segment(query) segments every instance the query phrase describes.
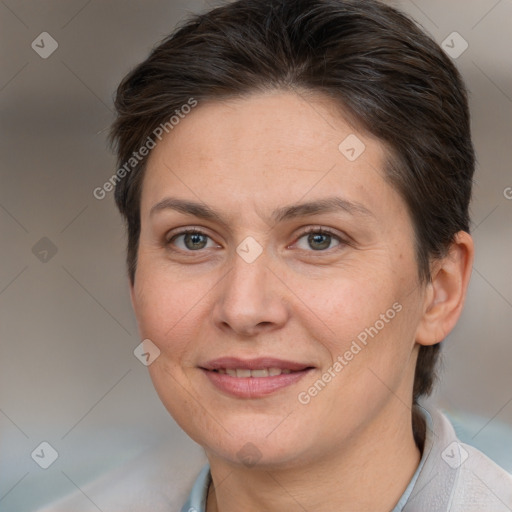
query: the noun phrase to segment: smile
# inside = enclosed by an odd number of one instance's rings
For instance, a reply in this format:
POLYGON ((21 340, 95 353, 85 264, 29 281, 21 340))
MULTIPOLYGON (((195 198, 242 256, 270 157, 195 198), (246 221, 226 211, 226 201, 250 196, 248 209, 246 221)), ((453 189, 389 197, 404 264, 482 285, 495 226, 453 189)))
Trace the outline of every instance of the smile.
POLYGON ((314 369, 311 365, 267 357, 252 359, 245 359, 226 357, 210 361, 199 367, 215 389, 223 394, 238 398, 262 398, 294 385, 307 374, 314 369))
POLYGON ((220 374, 226 374, 232 377, 244 378, 248 377, 252 377, 257 378, 278 376, 282 374, 290 374, 292 371, 289 369, 284 369, 271 367, 269 368, 257 369, 253 370, 245 368, 239 368, 235 369, 229 368, 221 368, 213 371, 217 372, 220 374))

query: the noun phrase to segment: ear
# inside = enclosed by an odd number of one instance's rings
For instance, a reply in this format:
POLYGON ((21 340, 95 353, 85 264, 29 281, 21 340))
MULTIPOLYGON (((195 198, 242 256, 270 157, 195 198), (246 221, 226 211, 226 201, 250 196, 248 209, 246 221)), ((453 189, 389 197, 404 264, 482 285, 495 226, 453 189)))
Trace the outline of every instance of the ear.
POLYGON ((431 281, 427 286, 425 296, 423 315, 416 333, 416 342, 421 345, 433 345, 443 340, 452 330, 459 318, 463 307, 472 269, 474 257, 474 246, 472 237, 466 232, 461 231, 456 234, 447 254, 444 258, 435 261, 431 273, 431 281))

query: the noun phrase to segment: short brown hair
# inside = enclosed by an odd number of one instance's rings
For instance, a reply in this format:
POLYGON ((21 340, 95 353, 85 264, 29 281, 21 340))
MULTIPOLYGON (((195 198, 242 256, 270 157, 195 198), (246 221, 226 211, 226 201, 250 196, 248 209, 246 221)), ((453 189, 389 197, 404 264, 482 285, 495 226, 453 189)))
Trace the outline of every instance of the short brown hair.
MULTIPOLYGON (((258 91, 279 90, 302 90, 322 93, 333 99, 353 122, 382 141, 392 155, 386 165, 386 177, 404 199, 413 223, 420 281, 430 280, 430 264, 433 259, 444 256, 456 233, 461 230, 469 232, 469 206, 475 161, 471 135, 466 89, 457 69, 436 43, 401 12, 375 0, 238 0, 191 18, 156 47, 149 56, 121 81, 115 99, 117 117, 111 129, 111 141, 117 152, 119 166, 125 164, 154 133, 155 129, 193 98, 198 102, 244 96, 258 91)), ((116 184, 115 197, 117 205, 126 222, 128 235, 127 261, 130 280, 134 283, 140 230, 140 194, 146 160, 145 156, 116 184)), ((440 345, 421 346, 417 360, 413 394, 414 401, 432 390, 440 345)))

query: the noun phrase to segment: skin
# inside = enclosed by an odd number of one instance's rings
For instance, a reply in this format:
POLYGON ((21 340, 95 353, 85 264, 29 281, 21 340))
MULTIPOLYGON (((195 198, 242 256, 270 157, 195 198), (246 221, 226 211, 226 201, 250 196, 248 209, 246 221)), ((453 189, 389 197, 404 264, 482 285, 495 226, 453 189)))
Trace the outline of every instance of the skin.
POLYGON ((390 511, 401 496, 419 463, 420 453, 414 441, 411 424, 412 389, 418 346, 438 343, 450 332, 460 315, 471 270, 474 249, 470 235, 460 232, 445 259, 433 263, 431 283, 420 283, 414 249, 413 227, 402 198, 385 180, 383 171, 386 149, 380 141, 351 127, 327 97, 275 91, 243 98, 202 103, 156 146, 149 158, 141 196, 141 230, 137 269, 131 295, 142 339, 149 338, 162 352, 148 368, 160 399, 181 427, 206 450, 214 485, 208 494, 207 511, 390 511), (266 356, 307 363, 315 368, 297 383, 264 398, 240 399, 221 393, 198 367, 206 361, 225 356, 248 358, 266 356), (371 326, 397 302, 403 309, 306 405, 299 403, 297 393, 308 390, 348 349, 359 333, 371 326), (335 196, 363 206, 369 214, 338 210, 273 222, 271 213, 278 208, 335 196), (170 197, 199 202, 216 211, 223 221, 206 219, 165 207, 151 214, 153 206, 170 197), (337 148, 349 134, 355 134, 367 147, 352 163, 337 148), (235 252, 238 245, 250 235, 264 250, 256 260, 249 264, 235 252), (196 249, 183 235, 173 239, 181 230, 195 227, 207 236, 205 248, 196 249), (322 250, 309 244, 306 228, 329 228, 336 236, 320 238, 322 250), (249 442, 258 449, 250 467, 239 457, 249 442))

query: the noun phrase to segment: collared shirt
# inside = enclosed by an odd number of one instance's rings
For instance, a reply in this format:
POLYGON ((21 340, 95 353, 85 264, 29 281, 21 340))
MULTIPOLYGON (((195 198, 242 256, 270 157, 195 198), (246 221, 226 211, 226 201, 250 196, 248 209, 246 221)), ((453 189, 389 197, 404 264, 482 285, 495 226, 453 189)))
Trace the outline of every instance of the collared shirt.
MULTIPOLYGON (((459 441, 449 420, 437 410, 430 411, 418 406, 418 411, 425 421, 426 431, 422 455, 419 465, 403 494, 391 512, 512 512, 512 477, 477 449, 459 441)), ((203 467, 196 480, 186 502, 180 512, 205 512, 207 493, 212 479, 208 464, 203 467)))

